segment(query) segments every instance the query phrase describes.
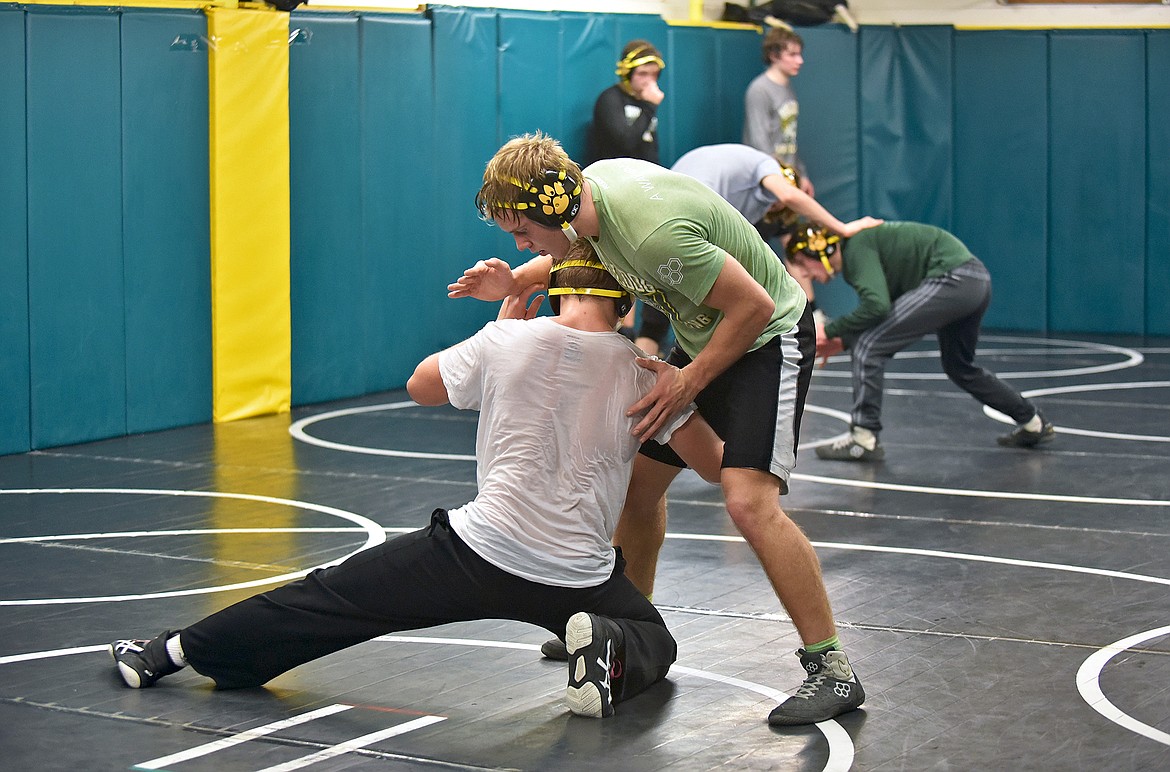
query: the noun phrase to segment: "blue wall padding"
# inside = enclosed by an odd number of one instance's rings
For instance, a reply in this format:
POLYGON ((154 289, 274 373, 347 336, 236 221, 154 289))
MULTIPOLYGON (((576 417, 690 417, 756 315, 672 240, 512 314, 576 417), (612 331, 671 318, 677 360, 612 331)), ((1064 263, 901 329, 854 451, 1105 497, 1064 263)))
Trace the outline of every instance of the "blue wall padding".
POLYGON ((206 45, 169 47, 177 37, 197 42, 206 37, 206 16, 196 11, 149 11, 125 9, 122 14, 122 54, 123 252, 125 264, 126 404, 127 431, 134 433, 210 421, 212 403, 211 365, 208 152, 208 66, 206 45))
MULTIPOLYGON (((803 55, 805 62, 797 78, 792 81, 800 101, 799 132, 799 151, 815 189, 815 198, 839 219, 847 222, 869 212, 860 210, 860 186, 859 79, 859 36, 836 24, 798 30, 804 42, 803 55)), ((841 280, 815 286, 817 304, 834 317, 849 312, 857 303, 856 293, 841 280)), ((757 75, 763 68, 758 43, 752 51, 757 75)))
MULTIPOLYGON (((598 14, 582 14, 560 13, 560 32, 562 39, 560 54, 563 58, 558 64, 562 77, 557 102, 563 106, 561 114, 562 134, 559 138, 569 155, 579 162, 584 162, 587 150, 587 133, 592 120, 593 106, 599 93, 615 83, 614 66, 623 43, 617 40, 617 23, 613 16, 598 14), (566 67, 564 62, 572 62, 572 67, 566 67)), ((509 94, 505 91, 502 96, 506 101, 509 94)))
POLYGON ((123 294, 119 17, 102 11, 63 11, 31 7, 27 9, 28 230, 32 445, 41 448, 121 434, 126 432, 125 309, 123 294))
POLYGON ((509 84, 507 88, 499 90, 499 128, 502 139, 538 130, 564 141, 568 124, 566 113, 570 105, 566 97, 565 48, 572 43, 563 36, 561 20, 555 15, 540 13, 501 13, 499 17, 498 75, 501 83, 509 84))
MULTIPOLYGON (((28 315, 26 145, 25 120, 25 82, 19 77, 0 78, 0 148, 0 307, 0 385, 0 454, 30 450, 28 315)), ((0 72, 19 73, 25 68, 25 18, 22 12, 0 8, 0 72)))
POLYGON ((365 385, 365 351, 355 343, 363 326, 364 305, 358 301, 366 284, 362 260, 361 143, 359 18, 332 14, 300 14, 290 23, 289 78, 290 140, 290 199, 292 391, 293 404, 319 402, 363 392, 365 385))
POLYGON ((1048 35, 1040 31, 957 32, 955 42, 955 113, 954 126, 955 194, 954 231, 987 266, 993 277, 994 299, 984 321, 986 326, 1019 329, 1042 329, 1046 328, 1048 173, 1047 169, 1048 81, 1048 35))
POLYGON ((1147 186, 1146 319, 1145 332, 1154 335, 1170 335, 1170 95, 1170 29, 1147 33, 1147 102, 1149 109, 1147 120, 1147 186))
MULTIPOLYGON (((714 38, 705 30, 692 27, 670 28, 670 43, 668 56, 668 70, 674 87, 668 91, 660 110, 662 124, 660 128, 661 162, 668 167, 680 156, 693 147, 720 143, 721 138, 729 135, 715 111, 722 91, 717 81, 716 48, 714 38)), ((742 103, 737 111, 742 115, 742 103)))
POLYGON ((1145 34, 1138 32, 1053 32, 1050 42, 1050 213, 1048 322, 1050 330, 1143 333, 1146 242, 1146 86, 1145 34))
POLYGON ((484 166, 500 146, 502 139, 498 113, 500 101, 497 52, 499 15, 491 10, 440 8, 431 9, 434 70, 433 77, 436 114, 434 119, 436 192, 435 211, 428 219, 433 225, 433 242, 421 244, 424 259, 435 260, 446 272, 446 281, 439 285, 420 285, 417 290, 431 310, 442 309, 444 331, 452 344, 496 315, 495 304, 446 300, 444 286, 477 260, 496 255, 515 265, 527 258, 517 255, 511 237, 477 220, 472 198, 481 185, 484 166))
MULTIPOLYGON (((762 71, 764 67, 761 56, 762 34, 753 29, 726 29, 713 36, 716 48, 716 68, 713 81, 716 87, 709 100, 702 103, 702 109, 716 112, 714 119, 719 123, 719 142, 738 142, 742 140, 744 114, 744 94, 750 81, 762 71)), ((689 147, 675 147, 676 156, 681 156, 689 147)))
POLYGON ((445 148, 436 138, 436 120, 466 124, 486 121, 483 115, 470 117, 448 107, 436 107, 432 78, 404 75, 418 69, 419 63, 432 61, 432 24, 421 16, 366 15, 362 19, 362 117, 362 252, 366 279, 363 332, 366 381, 360 393, 401 387, 422 357, 454 342, 459 327, 446 320, 447 309, 457 304, 445 297, 445 285, 453 279, 456 263, 461 271, 478 252, 454 247, 454 253, 446 253, 439 246, 443 233, 454 221, 476 223, 469 188, 445 209, 437 206, 439 187, 448 187, 451 167, 446 163, 445 148))
POLYGON ((952 218, 952 124, 952 66, 951 43, 954 30, 948 27, 927 27, 863 28, 860 33, 861 163, 861 208, 868 214, 885 218, 913 219, 949 229, 952 218))

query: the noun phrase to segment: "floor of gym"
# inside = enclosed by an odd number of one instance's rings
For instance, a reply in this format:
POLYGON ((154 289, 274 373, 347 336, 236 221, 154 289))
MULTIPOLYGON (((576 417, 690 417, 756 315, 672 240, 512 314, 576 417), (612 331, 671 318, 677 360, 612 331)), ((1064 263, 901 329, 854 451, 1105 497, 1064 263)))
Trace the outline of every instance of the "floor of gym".
POLYGON ((298 668, 261 689, 220 692, 189 668, 143 691, 123 687, 105 649, 115 637, 149 637, 395 534, 424 526, 433 507, 455 507, 475 495, 474 413, 415 406, 399 391, 227 424, 201 426, 0 457, 0 742, 5 768, 17 770, 139 769, 198 770, 680 770, 726 768, 805 770, 1014 769, 1141 770, 1170 769, 1170 340, 984 335, 978 360, 1037 399, 1060 433, 1040 450, 1000 449, 994 439, 1009 428, 944 379, 929 345, 906 351, 890 365, 885 402, 884 462, 866 465, 818 460, 811 448, 840 434, 848 423, 848 364, 838 360, 816 373, 804 421, 800 461, 784 506, 816 546, 842 639, 868 694, 864 709, 809 728, 770 729, 766 713, 803 678, 793 651, 801 644, 755 560, 725 515, 719 491, 686 472, 670 489, 668 537, 661 556, 655 599, 679 643, 679 660, 666 682, 621 705, 611 720, 573 717, 564 706, 565 665, 539 659, 543 629, 491 620, 380 638, 298 668))

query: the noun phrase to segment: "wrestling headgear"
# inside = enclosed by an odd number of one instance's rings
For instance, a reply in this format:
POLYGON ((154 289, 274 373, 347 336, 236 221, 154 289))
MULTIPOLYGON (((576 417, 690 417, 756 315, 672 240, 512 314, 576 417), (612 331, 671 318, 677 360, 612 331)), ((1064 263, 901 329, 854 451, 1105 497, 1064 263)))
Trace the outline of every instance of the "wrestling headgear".
POLYGON ((824 228, 808 223, 801 223, 792 233, 785 249, 787 254, 791 257, 799 253, 820 261, 830 276, 834 275, 835 271, 832 267, 829 258, 838 251, 838 245, 841 240, 840 236, 830 233, 824 228))
POLYGON ((560 296, 569 294, 598 296, 617 299, 617 317, 624 317, 632 307, 633 299, 606 270, 590 250, 571 249, 566 259, 554 262, 550 270, 549 288, 547 292, 551 308, 554 314, 559 314, 560 304, 560 296), (579 269, 592 269, 581 271, 571 271, 568 275, 561 273, 566 269, 579 269))

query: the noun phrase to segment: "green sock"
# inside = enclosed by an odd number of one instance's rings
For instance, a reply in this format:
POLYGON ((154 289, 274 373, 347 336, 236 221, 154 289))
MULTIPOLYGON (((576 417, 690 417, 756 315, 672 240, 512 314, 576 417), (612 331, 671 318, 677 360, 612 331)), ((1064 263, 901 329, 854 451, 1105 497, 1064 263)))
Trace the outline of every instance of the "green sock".
POLYGON ((805 651, 809 653, 820 653, 832 649, 839 649, 840 645, 838 636, 835 635, 830 638, 814 644, 804 646, 805 651))

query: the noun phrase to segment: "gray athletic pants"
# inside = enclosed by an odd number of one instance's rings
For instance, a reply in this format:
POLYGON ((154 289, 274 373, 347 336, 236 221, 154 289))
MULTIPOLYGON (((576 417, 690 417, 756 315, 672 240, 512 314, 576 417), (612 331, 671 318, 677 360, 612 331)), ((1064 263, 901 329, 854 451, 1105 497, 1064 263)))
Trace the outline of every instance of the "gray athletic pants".
POLYGON ((993 373, 973 364, 982 318, 991 300, 991 276, 980 260, 972 259, 941 277, 927 279, 918 287, 897 298, 887 316, 878 324, 852 338, 845 337, 844 341, 851 354, 854 403, 851 418, 853 424, 880 433, 884 372, 893 355, 931 333, 937 334, 943 370, 951 381, 982 403, 1023 424, 1037 413, 1034 405, 993 373))

